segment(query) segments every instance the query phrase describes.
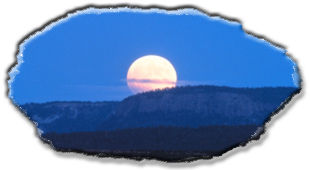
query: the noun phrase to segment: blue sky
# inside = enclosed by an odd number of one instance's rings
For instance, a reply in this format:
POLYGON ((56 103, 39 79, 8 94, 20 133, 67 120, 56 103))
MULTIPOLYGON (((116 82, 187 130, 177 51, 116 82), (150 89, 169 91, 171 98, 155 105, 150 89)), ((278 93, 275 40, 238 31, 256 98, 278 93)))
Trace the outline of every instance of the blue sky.
POLYGON ((272 46, 267 42, 246 34, 238 23, 230 23, 218 18, 212 18, 195 11, 188 15, 178 12, 168 14, 162 11, 154 11, 148 12, 124 10, 109 12, 87 10, 61 22, 31 38, 21 45, 22 49, 20 53, 23 61, 18 67, 19 73, 17 73, 11 84, 11 96, 16 103, 76 100, 89 101, 120 100, 132 94, 126 83, 126 74, 131 63, 139 57, 152 54, 164 57, 172 63, 176 70, 178 78, 178 85, 220 85, 238 87, 251 87, 284 86, 296 87, 296 81, 292 77, 295 73, 294 64, 285 54, 284 50, 272 46))

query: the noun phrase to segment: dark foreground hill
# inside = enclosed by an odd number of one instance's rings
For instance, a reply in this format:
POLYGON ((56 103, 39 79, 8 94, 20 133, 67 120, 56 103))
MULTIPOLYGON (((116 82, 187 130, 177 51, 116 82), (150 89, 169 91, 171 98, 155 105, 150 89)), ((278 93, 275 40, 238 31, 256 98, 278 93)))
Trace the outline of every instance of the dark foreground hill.
POLYGON ((84 152, 101 156, 117 156, 135 158, 153 158, 174 161, 202 158, 209 158, 214 155, 218 155, 232 148, 245 143, 249 140, 257 137, 262 133, 265 122, 287 102, 300 89, 283 87, 273 88, 238 88, 207 86, 197 86, 193 87, 181 87, 159 91, 148 92, 131 96, 119 102, 53 102, 37 104, 33 103, 20 106, 31 120, 36 123, 43 139, 53 145, 57 150, 68 151, 84 152))
POLYGON ((174 127, 160 127, 144 128, 126 129, 111 131, 83 132, 77 132, 65 134, 49 133, 43 134, 42 138, 52 141, 53 147, 60 151, 71 151, 80 152, 103 157, 110 156, 125 157, 135 159, 141 159, 145 158, 156 159, 166 161, 188 161, 200 158, 210 158, 213 156, 218 156, 234 147, 245 144, 251 139, 256 137, 257 133, 261 133, 257 126, 243 125, 245 126, 211 126, 196 128, 174 127))

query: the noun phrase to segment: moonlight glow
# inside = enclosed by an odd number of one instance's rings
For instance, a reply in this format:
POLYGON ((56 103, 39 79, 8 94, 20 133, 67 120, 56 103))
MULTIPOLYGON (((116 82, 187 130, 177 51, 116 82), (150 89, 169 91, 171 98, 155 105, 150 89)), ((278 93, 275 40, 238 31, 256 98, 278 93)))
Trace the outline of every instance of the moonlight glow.
POLYGON ((130 89, 135 93, 158 89, 171 88, 176 86, 177 79, 177 75, 175 70, 172 64, 166 59, 162 57, 154 55, 148 55, 139 58, 132 63, 128 71, 127 76, 127 83, 130 89))

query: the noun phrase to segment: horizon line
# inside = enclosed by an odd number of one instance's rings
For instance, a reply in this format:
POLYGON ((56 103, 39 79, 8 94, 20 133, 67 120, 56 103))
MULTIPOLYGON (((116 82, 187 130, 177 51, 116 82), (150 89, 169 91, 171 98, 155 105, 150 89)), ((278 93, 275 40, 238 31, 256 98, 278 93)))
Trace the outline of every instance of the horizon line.
POLYGON ((254 87, 235 87, 227 86, 209 85, 198 85, 194 86, 190 85, 185 85, 187 86, 178 86, 170 88, 161 89, 157 89, 144 92, 138 93, 131 95, 127 96, 120 100, 90 100, 80 99, 82 100, 70 99, 52 100, 43 101, 37 102, 36 101, 24 102, 19 103, 14 101, 13 97, 12 99, 13 101, 17 106, 31 104, 39 104, 58 103, 81 103, 81 102, 86 103, 90 103, 109 102, 120 102, 129 97, 134 97, 132 96, 140 95, 148 93, 161 92, 172 90, 180 88, 193 87, 199 87, 203 86, 212 87, 229 88, 234 89, 254 89, 273 88, 287 88, 298 89, 297 91, 301 90, 301 87, 289 86, 272 86, 254 87))

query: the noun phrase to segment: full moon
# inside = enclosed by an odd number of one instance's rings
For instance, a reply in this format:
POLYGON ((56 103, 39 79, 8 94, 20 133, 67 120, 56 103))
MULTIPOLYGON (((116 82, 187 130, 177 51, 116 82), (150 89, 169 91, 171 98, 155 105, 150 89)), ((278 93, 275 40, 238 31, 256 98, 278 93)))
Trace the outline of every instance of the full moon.
POLYGON ((142 92, 159 89, 170 88, 174 87, 176 86, 177 78, 177 74, 172 64, 166 59, 162 57, 154 55, 148 55, 139 58, 134 61, 131 65, 128 70, 127 77, 127 84, 133 93, 137 93, 142 92))

